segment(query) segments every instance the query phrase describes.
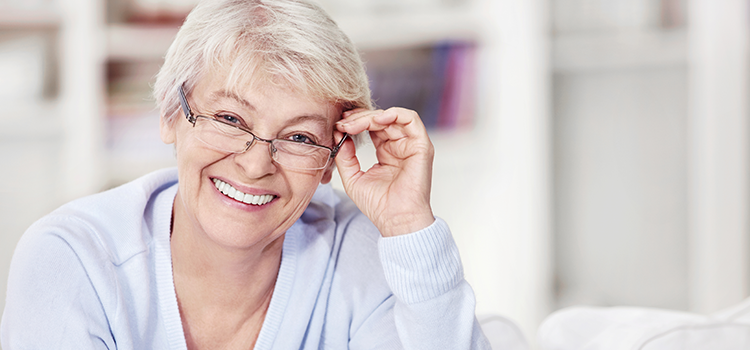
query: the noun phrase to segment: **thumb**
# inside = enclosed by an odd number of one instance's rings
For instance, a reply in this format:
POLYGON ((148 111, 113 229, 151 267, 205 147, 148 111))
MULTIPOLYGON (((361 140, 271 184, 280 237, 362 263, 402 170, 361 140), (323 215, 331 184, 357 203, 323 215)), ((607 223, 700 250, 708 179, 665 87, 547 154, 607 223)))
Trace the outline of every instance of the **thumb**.
MULTIPOLYGON (((348 138, 340 148, 339 151, 334 160, 345 189, 349 193, 349 186, 353 178, 361 172, 361 166, 356 154, 356 148, 352 139, 348 138)), ((337 132, 337 136, 344 137, 342 133, 337 132)), ((338 138, 340 141, 340 137, 336 137, 338 138)))

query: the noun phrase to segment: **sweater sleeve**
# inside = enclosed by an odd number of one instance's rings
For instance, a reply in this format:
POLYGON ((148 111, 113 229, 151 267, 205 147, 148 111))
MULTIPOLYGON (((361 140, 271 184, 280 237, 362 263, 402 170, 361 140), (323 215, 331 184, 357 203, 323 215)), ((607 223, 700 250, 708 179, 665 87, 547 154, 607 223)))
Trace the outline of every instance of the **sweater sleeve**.
POLYGON ((25 349, 114 349, 115 347, 104 310, 96 292, 77 254, 66 241, 52 229, 46 232, 27 232, 17 246, 12 261, 9 275, 6 304, 0 329, 1 348, 8 350, 25 349))
POLYGON ((475 316, 475 298, 471 288, 464 278, 458 250, 447 225, 443 220, 437 219, 432 225, 420 231, 406 235, 379 239, 379 252, 387 283, 395 294, 392 315, 400 341, 405 349, 490 349, 490 345, 483 333, 475 316))

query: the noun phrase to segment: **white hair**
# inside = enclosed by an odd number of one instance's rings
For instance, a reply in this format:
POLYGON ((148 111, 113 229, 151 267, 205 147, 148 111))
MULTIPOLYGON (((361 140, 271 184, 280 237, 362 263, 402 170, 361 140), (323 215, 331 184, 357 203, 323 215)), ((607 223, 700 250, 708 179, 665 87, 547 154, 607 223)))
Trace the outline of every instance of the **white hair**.
POLYGON ((165 61, 157 76, 153 92, 162 117, 168 123, 173 123, 179 111, 178 87, 183 86, 186 94, 190 94, 202 74, 215 68, 220 68, 229 73, 226 84, 230 91, 237 92, 250 84, 269 83, 287 86, 299 92, 337 104, 344 110, 359 108, 373 108, 366 74, 360 57, 350 40, 320 7, 305 0, 206 0, 199 3, 188 16, 166 54, 165 61))

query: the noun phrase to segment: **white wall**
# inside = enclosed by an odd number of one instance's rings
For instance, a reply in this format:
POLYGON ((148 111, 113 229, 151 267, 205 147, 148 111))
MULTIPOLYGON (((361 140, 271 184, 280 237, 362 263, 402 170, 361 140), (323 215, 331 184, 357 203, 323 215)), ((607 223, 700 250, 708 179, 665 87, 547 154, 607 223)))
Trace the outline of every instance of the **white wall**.
POLYGON ((688 35, 690 65, 689 86, 689 194, 690 288, 690 309, 699 312, 713 312, 736 303, 748 296, 750 236, 748 230, 748 212, 750 208, 748 181, 750 173, 748 166, 748 94, 749 33, 748 18, 750 8, 746 0, 724 0, 720 1, 690 0, 690 25, 688 35))
POLYGON ((594 2, 578 0, 553 0, 554 12, 563 19, 555 24, 553 59, 554 68, 555 192, 555 247, 557 307, 577 304, 650 306, 710 313, 736 303, 748 296, 748 126, 747 121, 748 1, 668 0, 653 2, 651 10, 640 1, 612 0, 594 2), (641 21, 633 21, 607 10, 627 7, 643 16, 641 21), (652 11, 671 10, 669 16, 654 16, 652 11), (561 8, 565 6, 579 6, 579 11, 561 8), (589 21, 580 19, 589 15, 596 17, 589 21), (569 19, 578 16, 579 22, 569 19))
POLYGON ((559 73, 555 75, 554 95, 555 153, 555 268, 557 279, 557 307, 579 304, 612 305, 636 305, 677 309, 687 309, 687 177, 686 153, 687 71, 684 65, 559 73))

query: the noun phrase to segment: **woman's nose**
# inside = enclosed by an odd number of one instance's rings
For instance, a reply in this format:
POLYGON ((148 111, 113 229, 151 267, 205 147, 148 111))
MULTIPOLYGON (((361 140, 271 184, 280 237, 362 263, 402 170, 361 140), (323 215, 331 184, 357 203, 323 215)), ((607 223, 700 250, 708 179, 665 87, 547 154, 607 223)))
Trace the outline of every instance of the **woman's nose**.
POLYGON ((247 149, 244 152, 235 154, 234 157, 235 162, 241 167, 246 175, 251 178, 259 178, 269 174, 275 174, 277 165, 273 160, 272 144, 268 141, 257 139, 249 144, 247 149))

